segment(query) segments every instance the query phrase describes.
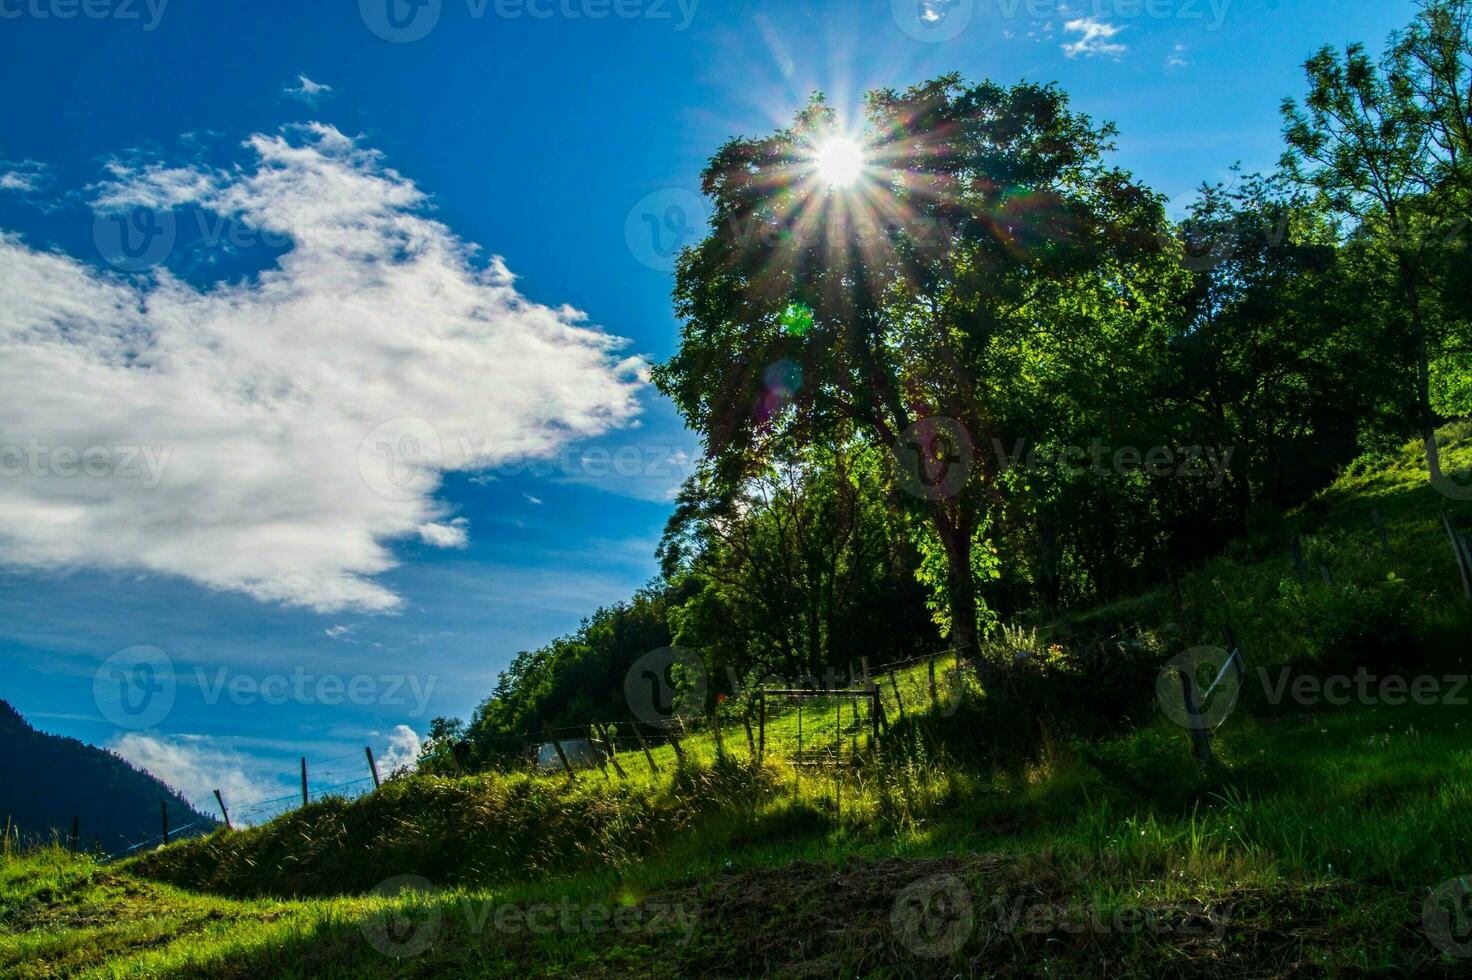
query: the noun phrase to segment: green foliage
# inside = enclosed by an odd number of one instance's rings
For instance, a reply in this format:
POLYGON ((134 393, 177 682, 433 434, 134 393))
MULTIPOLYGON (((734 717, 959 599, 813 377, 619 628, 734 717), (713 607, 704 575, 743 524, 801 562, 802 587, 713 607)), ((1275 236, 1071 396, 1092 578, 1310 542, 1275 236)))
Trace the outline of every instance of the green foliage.
MULTIPOLYGON (((495 691, 482 703, 465 731, 473 747, 473 755, 447 771, 520 761, 528 733, 539 733, 544 725, 575 725, 626 717, 623 680, 638 657, 670 643, 670 608, 682 598, 681 590, 657 581, 638 591, 629 601, 595 611, 574 634, 559 638, 539 650, 521 652, 500 676, 495 691)), ((431 738, 431 748, 446 766, 450 740, 431 738)), ((450 720, 444 730, 458 740, 461 733, 450 720)))
POLYGON ((690 596, 670 617, 676 643, 699 650, 718 689, 730 694, 732 678, 821 676, 828 667, 869 657, 873 663, 892 661, 919 646, 932 649, 938 642, 926 629, 916 601, 915 559, 905 526, 883 484, 884 455, 862 445, 831 450, 811 449, 786 454, 733 487, 721 487, 711 466, 704 466, 685 484, 660 546, 665 570, 690 596))
MULTIPOLYGON (((1003 424, 1017 423, 1025 435, 1038 434, 1054 378, 1077 352, 1128 351, 1157 318, 1159 299, 1148 291, 1166 268, 1155 235, 1162 222, 1160 200, 1104 161, 1114 131, 1072 110, 1066 95, 1053 86, 973 84, 949 74, 904 91, 873 91, 866 106, 873 158, 898 162, 905 177, 865 188, 884 199, 877 210, 905 216, 876 236, 854 224, 876 217, 850 214, 845 196, 803 178, 813 151, 834 128, 834 111, 817 95, 789 128, 757 139, 733 139, 716 153, 703 175, 703 188, 715 206, 711 233, 680 258, 674 299, 682 324, 680 350, 654 372, 655 381, 702 435, 721 484, 737 483, 792 445, 842 445, 855 438, 886 451, 911 434, 912 423, 934 417, 953 419, 981 452, 1003 424), (812 312, 812 328, 795 334, 782 325, 795 303, 812 312), (773 369, 792 364, 796 385, 772 383, 773 369)), ((976 588, 971 563, 993 467, 952 494, 902 499, 908 509, 930 524, 946 558, 946 598, 951 630, 960 646, 975 646, 976 588)), ((934 468, 933 446, 923 446, 914 465, 934 468)))
POLYGON ((1322 668, 1340 670, 1382 663, 1388 654, 1395 655, 1400 665, 1408 662, 1407 654, 1416 648, 1419 602, 1405 581, 1392 573, 1383 580, 1366 584, 1351 582, 1335 588, 1299 578, 1285 578, 1270 614, 1302 625, 1304 660, 1322 668))

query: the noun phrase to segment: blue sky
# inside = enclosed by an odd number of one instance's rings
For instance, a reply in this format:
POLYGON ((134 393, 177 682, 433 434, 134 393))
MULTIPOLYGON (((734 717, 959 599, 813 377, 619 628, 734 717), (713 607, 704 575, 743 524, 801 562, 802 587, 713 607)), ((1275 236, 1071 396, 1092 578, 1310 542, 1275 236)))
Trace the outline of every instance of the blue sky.
POLYGON ((0 81, 10 98, 0 122, 0 300, 17 312, 0 324, 13 374, 0 374, 0 445, 155 451, 115 471, 77 477, 48 454, 37 472, 0 476, 0 693, 40 728, 118 747, 202 800, 221 782, 239 796, 289 783, 296 756, 406 751, 435 714, 467 716, 518 650, 539 645, 649 579, 669 499, 699 447, 632 360, 658 361, 673 352, 667 237, 651 237, 673 205, 691 210, 702 162, 726 138, 781 126, 815 88, 851 110, 863 92, 956 70, 974 78, 1058 80, 1085 112, 1120 125, 1119 162, 1177 200, 1237 162, 1270 168, 1279 154, 1278 102, 1301 91, 1300 62, 1322 43, 1380 42, 1413 14, 1410 0, 954 0, 831 2, 726 0, 348 0, 303 4, 178 0, 0 0, 0 81), (174 682, 169 710, 141 727, 99 701, 98 668, 113 654, 142 645, 160 652, 174 682), (129 255, 117 243, 140 214, 169 221, 165 253, 129 255), (432 457, 407 461, 408 486, 382 485, 373 453, 439 440, 432 457), (306 672, 309 694, 266 698, 272 681, 306 672), (358 698, 311 686, 322 678, 368 678, 358 698))

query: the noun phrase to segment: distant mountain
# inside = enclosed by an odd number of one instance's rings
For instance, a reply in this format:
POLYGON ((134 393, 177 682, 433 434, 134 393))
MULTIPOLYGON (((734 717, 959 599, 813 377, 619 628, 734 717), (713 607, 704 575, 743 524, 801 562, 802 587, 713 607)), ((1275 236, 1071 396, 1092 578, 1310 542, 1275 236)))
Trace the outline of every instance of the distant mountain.
POLYGON ((215 821, 195 810, 183 797, 156 777, 137 768, 114 753, 74 739, 35 731, 10 704, 0 699, 0 820, 8 816, 25 839, 49 838, 54 830, 64 841, 69 837, 74 815, 78 820, 81 849, 114 853, 162 834, 160 803, 166 804, 171 832, 195 825, 180 836, 192 836, 214 830, 215 821))

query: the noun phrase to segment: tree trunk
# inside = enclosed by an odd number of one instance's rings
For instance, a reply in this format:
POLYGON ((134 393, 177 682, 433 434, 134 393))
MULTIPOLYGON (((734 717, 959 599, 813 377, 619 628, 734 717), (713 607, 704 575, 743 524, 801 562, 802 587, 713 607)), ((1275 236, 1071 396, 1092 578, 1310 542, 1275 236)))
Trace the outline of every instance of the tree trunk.
POLYGON ((934 522, 947 556, 947 596, 951 623, 950 636, 953 648, 964 658, 975 658, 977 651, 976 625, 978 608, 976 589, 970 561, 970 527, 960 507, 956 515, 946 514, 944 507, 937 507, 934 522))
POLYGON ((1039 590, 1045 609, 1051 611, 1057 608, 1061 600, 1061 577, 1058 571, 1057 539, 1056 528, 1051 516, 1044 505, 1039 505, 1037 526, 1039 557, 1039 590))
POLYGON ((1424 445, 1430 482, 1445 494, 1454 485, 1442 474, 1437 434, 1437 419, 1430 397, 1429 370, 1429 346, 1424 317, 1421 309, 1420 292, 1416 279, 1416 272, 1408 258, 1402 256, 1400 264, 1402 283, 1410 313, 1416 352, 1416 407, 1424 445))

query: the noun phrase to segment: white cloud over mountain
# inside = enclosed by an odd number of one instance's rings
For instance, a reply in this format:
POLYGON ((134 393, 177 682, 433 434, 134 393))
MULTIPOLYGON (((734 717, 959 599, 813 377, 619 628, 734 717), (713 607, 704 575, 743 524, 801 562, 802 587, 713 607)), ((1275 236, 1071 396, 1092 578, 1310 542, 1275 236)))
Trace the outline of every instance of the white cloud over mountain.
POLYGON ((390 544, 410 538, 438 547, 464 547, 470 529, 434 497, 442 472, 480 470, 507 458, 525 458, 628 423, 637 415, 642 361, 619 354, 625 342, 588 325, 576 309, 540 305, 521 295, 501 258, 478 260, 474 248, 426 214, 426 197, 413 182, 385 166, 378 154, 331 127, 317 124, 248 140, 249 161, 234 167, 113 162, 106 180, 92 188, 100 252, 128 259, 171 240, 178 208, 217 217, 292 244, 260 275, 203 286, 184 281, 161 264, 127 275, 0 233, 0 563, 29 568, 96 567, 180 575, 205 586, 320 611, 393 609, 400 600, 374 577, 394 565, 390 544))
POLYGON ((146 732, 131 732, 118 735, 107 747, 136 766, 156 776, 185 797, 202 813, 219 816, 212 793, 218 787, 229 806, 233 808, 262 796, 276 795, 271 790, 289 789, 289 784, 269 782, 276 775, 262 770, 261 763, 238 753, 207 736, 186 734, 167 736, 146 732))

